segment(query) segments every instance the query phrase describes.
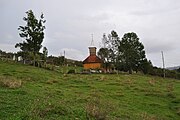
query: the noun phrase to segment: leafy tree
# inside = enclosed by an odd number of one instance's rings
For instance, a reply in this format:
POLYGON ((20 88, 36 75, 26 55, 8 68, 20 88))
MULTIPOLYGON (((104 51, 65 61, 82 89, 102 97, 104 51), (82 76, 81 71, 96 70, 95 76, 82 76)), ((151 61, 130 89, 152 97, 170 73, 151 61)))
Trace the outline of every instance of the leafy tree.
POLYGON ((104 32, 102 40, 103 47, 99 49, 98 55, 104 62, 104 66, 106 69, 107 71, 107 68, 111 66, 111 67, 115 65, 112 65, 115 63, 116 59, 117 47, 117 43, 119 42, 117 42, 119 39, 117 32, 116 33, 113 29, 110 34, 107 36, 106 35, 104 32))
POLYGON ((102 40, 103 48, 107 48, 108 43, 108 39, 105 33, 104 32, 102 40))
POLYGON ((109 52, 108 48, 100 48, 98 52, 98 56, 100 57, 104 64, 104 66, 106 69, 107 72, 107 67, 109 67, 110 59, 110 50, 109 52))
POLYGON ((120 43, 115 44, 118 46, 118 50, 117 57, 119 61, 119 62, 123 63, 131 75, 132 73, 132 69, 137 70, 142 62, 143 61, 146 59, 145 54, 144 47, 142 43, 138 41, 140 40, 139 39, 135 32, 134 34, 132 31, 132 33, 128 33, 124 34, 123 38, 119 41, 118 42, 120 43))
POLYGON ((117 41, 119 41, 119 37, 117 33, 117 31, 116 33, 113 29, 111 32, 112 33, 108 35, 108 43, 107 41, 108 45, 107 46, 109 47, 106 47, 110 50, 112 50, 115 55, 117 52, 117 47, 119 42, 117 41))
POLYGON ((114 63, 115 63, 117 50, 117 44, 119 40, 119 35, 118 37, 117 31, 116 33, 113 29, 110 34, 109 33, 108 37, 104 34, 103 33, 103 37, 102 41, 104 45, 105 46, 103 47, 108 49, 108 56, 109 62, 114 63))
POLYGON ((18 30, 20 31, 19 35, 21 35, 19 36, 25 40, 21 43, 17 43, 15 46, 16 48, 18 47, 25 53, 29 53, 27 54, 32 53, 33 55, 33 63, 35 67, 36 58, 38 54, 40 49, 41 49, 42 45, 41 45, 43 41, 44 37, 44 32, 43 32, 45 28, 45 26, 43 25, 45 22, 43 14, 41 14, 39 21, 35 16, 32 10, 30 10, 26 12, 27 16, 28 17, 24 17, 23 19, 26 23, 26 25, 24 26, 19 26, 18 30))
POLYGON ((145 60, 141 61, 141 63, 139 67, 139 71, 140 70, 145 74, 149 74, 152 70, 153 72, 153 66, 150 60, 148 61, 147 59, 143 59, 145 60))
POLYGON ((109 60, 109 50, 106 48, 100 48, 98 52, 98 55, 101 59, 102 60, 105 62, 108 62, 109 60))

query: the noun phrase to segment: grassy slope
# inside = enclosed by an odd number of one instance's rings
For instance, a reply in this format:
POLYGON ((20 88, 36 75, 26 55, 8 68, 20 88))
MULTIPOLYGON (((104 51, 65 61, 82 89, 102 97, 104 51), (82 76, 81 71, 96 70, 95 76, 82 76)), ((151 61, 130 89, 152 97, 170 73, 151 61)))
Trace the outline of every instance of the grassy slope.
POLYGON ((109 119, 145 119, 149 120, 160 119, 174 119, 180 119, 180 81, 172 79, 164 79, 157 77, 138 75, 128 75, 124 74, 116 75, 79 75, 81 74, 73 75, 65 75, 55 72, 23 65, 10 63, 5 63, 0 60, 0 119, 49 119, 53 120, 60 119, 66 120, 73 119, 86 119, 86 112, 95 117, 100 116, 105 116, 109 119), (12 86, 6 85, 3 81, 22 81, 22 85, 15 88, 9 88, 12 86), (97 115, 93 114, 93 110, 97 115))

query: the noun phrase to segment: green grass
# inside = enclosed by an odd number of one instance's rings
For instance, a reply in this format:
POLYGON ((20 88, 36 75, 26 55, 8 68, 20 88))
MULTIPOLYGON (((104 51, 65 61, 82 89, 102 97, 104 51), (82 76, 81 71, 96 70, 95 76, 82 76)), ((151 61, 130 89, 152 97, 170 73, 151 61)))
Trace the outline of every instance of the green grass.
POLYGON ((94 119, 106 119, 110 120, 127 119, 138 120, 142 119, 147 120, 180 120, 180 81, 172 79, 164 79, 159 77, 147 76, 136 74, 131 75, 125 74, 113 74, 109 75, 103 74, 91 74, 87 75, 79 74, 63 74, 61 73, 25 65, 11 63, 7 63, 0 61, 0 119, 17 120, 23 119, 28 120, 37 120, 41 119, 58 120, 86 120, 87 118, 94 119))

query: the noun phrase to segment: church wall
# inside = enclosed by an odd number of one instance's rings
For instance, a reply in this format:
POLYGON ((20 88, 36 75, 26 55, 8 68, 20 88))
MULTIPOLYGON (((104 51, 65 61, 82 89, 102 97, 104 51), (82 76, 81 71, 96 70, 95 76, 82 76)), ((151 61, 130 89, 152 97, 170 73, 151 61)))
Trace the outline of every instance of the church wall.
POLYGON ((84 67, 84 69, 100 69, 101 67, 101 63, 87 63, 83 65, 84 67))

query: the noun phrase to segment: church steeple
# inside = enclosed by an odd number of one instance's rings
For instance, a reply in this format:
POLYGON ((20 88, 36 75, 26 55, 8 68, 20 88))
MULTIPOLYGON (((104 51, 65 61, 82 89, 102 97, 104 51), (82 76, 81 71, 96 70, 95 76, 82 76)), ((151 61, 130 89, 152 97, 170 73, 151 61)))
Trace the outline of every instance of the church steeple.
POLYGON ((90 35, 92 35, 91 46, 94 46, 93 34, 90 35))
POLYGON ((94 46, 93 35, 92 33, 92 37, 91 44, 89 47, 89 53, 90 55, 83 61, 83 65, 84 69, 101 69, 103 61, 97 56, 96 55, 96 47, 94 46))
POLYGON ((90 35, 92 35, 91 46, 89 47, 89 51, 90 55, 96 55, 96 47, 94 45, 93 34, 90 35))
POLYGON ((96 47, 89 47, 90 56, 91 55, 96 55, 96 47))

